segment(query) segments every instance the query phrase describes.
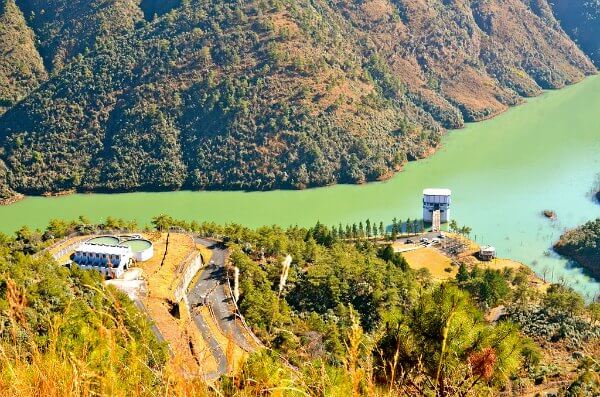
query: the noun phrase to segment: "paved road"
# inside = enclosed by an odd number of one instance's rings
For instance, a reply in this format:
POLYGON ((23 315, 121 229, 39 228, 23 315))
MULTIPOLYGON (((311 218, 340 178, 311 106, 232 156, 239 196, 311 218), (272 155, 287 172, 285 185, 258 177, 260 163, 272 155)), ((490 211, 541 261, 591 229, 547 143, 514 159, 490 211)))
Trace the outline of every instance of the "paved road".
POLYGON ((252 344, 247 340, 242 326, 237 319, 232 302, 226 290, 227 286, 225 263, 228 256, 228 252, 224 244, 203 238, 196 238, 195 242, 205 246, 212 251, 211 263, 207 264, 201 271, 198 281, 187 294, 194 320, 208 343, 210 348, 218 363, 218 371, 224 374, 227 370, 227 362, 222 350, 212 335, 202 316, 196 314, 194 308, 201 305, 209 306, 213 311, 219 327, 226 335, 230 335, 238 346, 249 352, 254 350, 252 344))
MULTIPOLYGON (((217 370, 212 372, 205 373, 203 377, 207 380, 217 379, 228 371, 228 363, 225 354, 217 341, 214 337, 212 332, 202 316, 196 312, 192 312, 192 316, 194 321, 201 333, 217 363, 217 370)), ((190 301, 190 305, 193 306, 191 303, 190 301)))

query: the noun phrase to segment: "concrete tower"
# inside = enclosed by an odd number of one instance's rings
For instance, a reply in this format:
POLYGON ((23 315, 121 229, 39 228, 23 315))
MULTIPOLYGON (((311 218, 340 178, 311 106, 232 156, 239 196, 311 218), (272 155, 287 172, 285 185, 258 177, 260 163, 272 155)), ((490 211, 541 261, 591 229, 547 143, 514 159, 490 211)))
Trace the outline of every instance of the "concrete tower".
POLYGON ((446 223, 450 221, 451 190, 449 189, 428 188, 423 191, 423 218, 424 222, 432 223, 433 219, 433 212, 439 210, 440 212, 440 217, 441 223, 446 223))

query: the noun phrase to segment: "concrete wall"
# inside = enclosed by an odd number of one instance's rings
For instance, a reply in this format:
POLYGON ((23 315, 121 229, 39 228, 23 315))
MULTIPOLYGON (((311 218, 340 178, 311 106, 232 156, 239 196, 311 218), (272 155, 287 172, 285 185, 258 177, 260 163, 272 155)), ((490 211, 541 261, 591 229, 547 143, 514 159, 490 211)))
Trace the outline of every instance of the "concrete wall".
POLYGON ((139 252, 134 252, 133 255, 134 259, 139 262, 147 261, 153 257, 154 253, 153 245, 143 251, 139 252))
POLYGON ((189 286, 195 275, 196 275, 203 265, 200 253, 198 253, 187 263, 182 273, 181 281, 175 289, 174 292, 175 301, 180 302, 184 297, 189 286))

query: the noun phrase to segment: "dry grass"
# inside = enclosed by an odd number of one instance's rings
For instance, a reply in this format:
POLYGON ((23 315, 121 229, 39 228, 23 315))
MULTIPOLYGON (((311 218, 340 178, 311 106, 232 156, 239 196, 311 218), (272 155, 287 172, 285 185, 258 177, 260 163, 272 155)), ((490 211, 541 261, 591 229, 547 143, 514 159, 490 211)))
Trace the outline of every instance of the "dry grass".
POLYGON ((216 362, 209 349, 190 316, 184 304, 179 305, 179 319, 170 313, 171 305, 166 301, 159 298, 146 298, 144 303, 149 314, 152 319, 169 345, 176 357, 178 357, 177 367, 187 374, 198 374, 216 370, 216 362))
POLYGON ((200 244, 196 244, 196 249, 199 251, 202 258, 203 264, 205 264, 209 263, 212 257, 212 251, 206 247, 200 244))
MULTIPOLYGON (((82 243, 93 236, 76 236, 50 248, 47 252, 53 256, 63 249, 71 245, 75 244, 79 242, 82 243)), ((70 257, 74 250, 70 250, 61 257, 57 258, 57 262, 63 264, 61 263, 66 263, 70 261, 70 257)), ((76 246, 72 247, 75 248, 76 246)))
POLYGON ((186 305, 182 302, 179 306, 179 319, 170 312, 174 301, 173 290, 180 280, 181 275, 180 266, 190 255, 197 251, 196 245, 188 235, 174 233, 168 234, 168 246, 166 233, 154 233, 146 235, 154 244, 154 256, 149 260, 138 265, 144 270, 149 293, 143 300, 149 314, 179 360, 178 364, 184 373, 197 374, 216 370, 217 364, 202 336, 193 322, 186 305))
POLYGON ((235 344, 235 343, 231 336, 224 334, 211 315, 208 308, 205 305, 194 310, 201 315, 221 348, 226 354, 230 371, 237 372, 241 367, 248 356, 248 355, 242 348, 235 344))
POLYGON ((452 260, 437 250, 432 248, 422 248, 413 251, 409 251, 402 254, 410 266, 412 268, 416 270, 425 268, 428 269, 434 279, 443 280, 455 277, 457 270, 456 266, 452 266, 452 260), (451 273, 444 270, 448 268, 452 268, 451 273))
POLYGON ((392 246, 395 252, 399 252, 402 253, 409 251, 416 250, 414 249, 419 249, 421 246, 417 244, 408 244, 401 242, 396 242, 392 244, 392 246))
POLYGON ((163 233, 159 235, 148 235, 154 245, 154 256, 149 260, 142 263, 138 264, 144 271, 148 284, 149 296, 172 300, 173 298, 173 290, 177 284, 181 275, 178 271, 178 266, 196 250, 196 246, 192 239, 188 235, 173 233, 169 234, 168 248, 167 245, 167 234, 163 233))

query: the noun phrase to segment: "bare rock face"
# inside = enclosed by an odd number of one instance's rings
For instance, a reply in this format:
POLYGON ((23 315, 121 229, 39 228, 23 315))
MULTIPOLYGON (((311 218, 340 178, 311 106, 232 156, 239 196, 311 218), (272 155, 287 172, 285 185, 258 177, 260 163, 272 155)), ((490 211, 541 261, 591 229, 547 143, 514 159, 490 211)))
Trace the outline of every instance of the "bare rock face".
POLYGON ((30 194, 76 189, 116 191, 224 188, 247 189, 299 188, 343 182, 359 183, 386 178, 406 161, 431 155, 445 130, 497 115, 526 97, 539 94, 543 88, 561 88, 595 72, 594 65, 561 28, 546 0, 431 0, 298 1, 275 5, 268 2, 186 1, 16 0, 3 0, 25 16, 51 77, 42 86, 34 78, 25 78, 29 87, 38 87, 0 117, 0 158, 5 162, 9 189, 30 194))

